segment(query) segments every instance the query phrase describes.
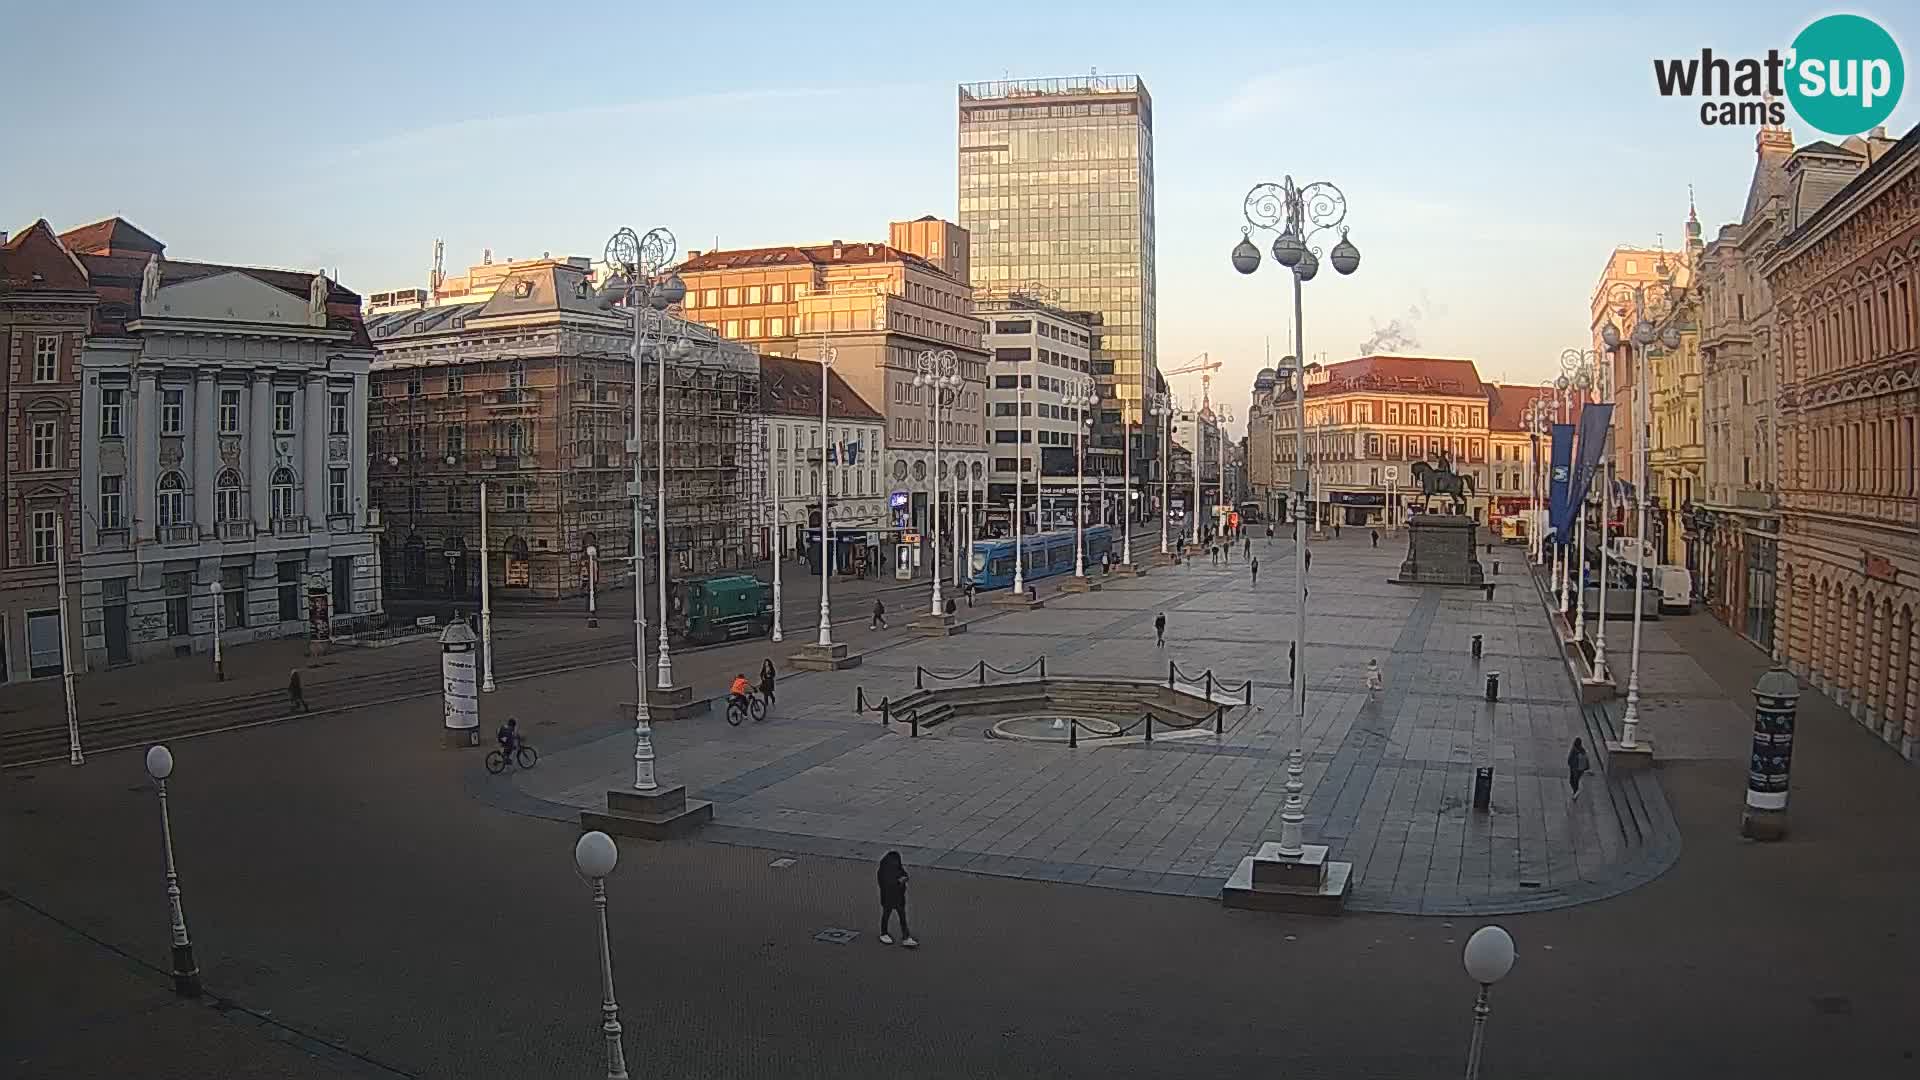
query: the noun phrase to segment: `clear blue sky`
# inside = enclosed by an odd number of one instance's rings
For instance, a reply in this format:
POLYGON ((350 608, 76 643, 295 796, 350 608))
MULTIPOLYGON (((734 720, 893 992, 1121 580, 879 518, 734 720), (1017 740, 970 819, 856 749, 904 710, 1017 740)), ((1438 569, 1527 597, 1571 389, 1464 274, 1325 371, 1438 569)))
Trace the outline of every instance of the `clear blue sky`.
MULTIPOLYGON (((433 239, 444 238, 454 271, 492 249, 498 257, 598 253, 613 227, 668 225, 688 248, 882 237, 889 218, 955 214, 955 83, 982 78, 1138 72, 1155 98, 1161 362, 1172 365, 1204 350, 1227 364, 1215 392, 1240 406, 1269 334, 1277 355, 1290 334, 1281 274, 1236 275, 1227 262, 1249 185, 1285 174, 1342 185, 1365 264, 1352 279, 1323 273, 1307 293, 1307 352, 1347 359, 1378 325, 1417 308, 1420 351, 1476 358, 1485 378, 1539 379, 1564 347, 1584 343, 1587 297, 1615 244, 1678 243, 1691 182, 1709 235, 1739 212, 1752 164, 1752 129, 1703 128, 1692 105, 1655 94, 1650 59, 1715 51, 1744 56, 1781 46, 1826 7, 1766 2, 1737 5, 1620 4, 1554 13, 1533 5, 1330 4, 1293 16, 1283 4, 970 3, 929 20, 896 3, 671 4, 333 3, 0 4, 11 100, 0 108, 0 229, 45 216, 60 229, 119 213, 161 238, 175 257, 335 269, 360 292, 424 283, 433 239)), ((1880 3, 1853 9, 1888 26, 1914 62, 1917 20, 1904 5, 1880 3)), ((1920 116, 1911 89, 1889 127, 1900 134, 1920 116)))

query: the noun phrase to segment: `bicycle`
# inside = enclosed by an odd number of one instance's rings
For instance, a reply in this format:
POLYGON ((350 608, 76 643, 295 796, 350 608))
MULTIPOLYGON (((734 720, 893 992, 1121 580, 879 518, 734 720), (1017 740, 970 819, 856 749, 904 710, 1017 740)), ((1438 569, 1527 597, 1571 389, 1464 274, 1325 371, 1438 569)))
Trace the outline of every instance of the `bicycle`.
POLYGON ((728 702, 726 718, 730 725, 738 726, 749 713, 756 723, 765 719, 766 707, 764 699, 758 691, 750 691, 746 696, 744 702, 730 697, 728 702))
MULTIPOLYGON (((532 769, 538 762, 538 752, 529 744, 523 741, 518 744, 513 760, 521 769, 532 769)), ((503 750, 496 749, 489 752, 485 760, 485 767, 490 774, 498 775, 504 771, 510 761, 503 750)))

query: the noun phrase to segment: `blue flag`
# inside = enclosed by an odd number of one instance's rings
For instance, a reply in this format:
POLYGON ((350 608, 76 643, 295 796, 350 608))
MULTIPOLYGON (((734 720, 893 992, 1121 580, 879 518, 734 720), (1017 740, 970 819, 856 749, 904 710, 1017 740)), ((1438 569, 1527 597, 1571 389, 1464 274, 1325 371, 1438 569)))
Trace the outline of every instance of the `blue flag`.
POLYGON ((1584 504, 1595 472, 1601 461, 1613 406, 1609 404, 1585 404, 1582 409, 1577 440, 1575 444, 1575 458, 1571 492, 1569 498, 1570 514, 1577 515, 1578 509, 1584 504))
POLYGON ((1571 531, 1570 520, 1571 466, 1574 426, 1570 424, 1553 424, 1551 431, 1550 464, 1550 524, 1556 543, 1565 544, 1571 531))

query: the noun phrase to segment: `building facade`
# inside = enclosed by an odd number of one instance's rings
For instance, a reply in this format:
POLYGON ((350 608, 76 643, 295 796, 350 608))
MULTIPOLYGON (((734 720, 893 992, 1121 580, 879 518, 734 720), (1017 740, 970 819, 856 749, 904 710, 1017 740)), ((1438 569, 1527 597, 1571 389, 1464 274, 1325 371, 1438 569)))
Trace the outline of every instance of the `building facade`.
MULTIPOLYGON (((1554 399, 1553 389, 1511 384, 1487 384, 1485 390, 1488 400, 1489 490, 1492 518, 1503 522, 1513 519, 1523 520, 1527 512, 1546 508, 1540 467, 1546 452, 1545 441, 1528 429, 1527 416, 1537 400, 1544 411, 1554 399)), ((1508 539, 1526 539, 1530 523, 1502 536, 1508 539)))
MULTIPOLYGON (((985 342, 990 359, 987 410, 989 453, 987 480, 988 517, 1011 530, 1010 510, 1017 487, 1022 493, 1027 526, 1070 523, 1085 434, 1096 410, 1070 401, 1075 393, 1096 385, 1091 372, 1093 355, 1099 346, 1099 317, 1091 312, 1069 312, 1017 289, 1006 297, 977 300, 975 309, 986 329, 985 342), (1040 518, 1033 517, 1038 507, 1046 511, 1040 518)), ((1106 517, 1099 470, 1112 461, 1088 456, 1083 466, 1093 485, 1085 500, 1090 521, 1106 517)), ((1120 481, 1112 479, 1112 497, 1118 499, 1120 481)))
POLYGON ((886 417, 880 479, 889 502, 892 529, 927 536, 933 484, 941 484, 941 536, 965 522, 955 514, 952 492, 976 488, 976 506, 983 506, 987 467, 986 420, 987 356, 969 285, 949 275, 934 259, 953 266, 955 231, 924 218, 896 234, 905 241, 928 244, 927 256, 885 244, 836 242, 820 245, 695 252, 677 269, 688 288, 682 313, 726 338, 752 344, 766 354, 817 359, 831 349, 834 369, 856 396, 886 417), (938 465, 926 388, 913 385, 924 354, 952 349, 962 384, 956 398, 939 408, 938 465))
MULTIPOLYGON (((958 192, 960 223, 971 235, 971 277, 976 288, 997 293, 1028 286, 1049 290, 1061 308, 1099 313, 1103 329, 1093 363, 1103 401, 1089 448, 1095 456, 1116 458, 1129 445, 1136 458, 1132 474, 1142 476, 1141 461, 1156 462, 1160 452, 1143 405, 1158 387, 1156 333, 1153 101, 1139 77, 1126 75, 962 83, 958 92, 958 192)), ((1124 471, 1117 461, 1100 473, 1118 477, 1124 471)))
POLYGON ((1920 598, 1920 356, 1920 127, 1892 146, 1880 134, 1803 148, 1788 167, 1790 187, 1829 188, 1832 179, 1814 170, 1850 157, 1855 175, 1783 238, 1763 264, 1783 341, 1777 393, 1781 463, 1780 609, 1776 617, 1776 649, 1791 667, 1911 760, 1920 757, 1920 641, 1914 625, 1920 598))
MULTIPOLYGON (((368 320, 374 348, 370 422, 371 499, 384 510, 387 578, 395 597, 477 603, 482 543, 495 602, 519 597, 557 598, 585 593, 592 547, 602 585, 629 582, 633 547, 632 461, 625 449, 633 421, 632 321, 622 296, 599 296, 585 267, 565 260, 526 263, 495 284, 488 300, 391 312, 368 320), (483 490, 489 519, 483 538, 479 513, 483 490)), ((642 380, 643 531, 649 581, 659 573, 655 485, 660 481, 658 340, 676 355, 667 372, 666 457, 669 577, 745 566, 763 552, 758 363, 752 349, 719 340, 708 328, 666 315, 650 334, 642 380)))
POLYGON ((81 591, 80 547, 83 521, 80 495, 82 434, 81 363, 96 297, 82 266, 43 219, 10 238, 0 234, 0 399, 6 410, 6 451, 0 458, 0 483, 4 484, 5 539, 0 550, 0 683, 62 675, 64 655, 76 671, 85 669, 76 629, 81 591), (62 554, 68 566, 65 583, 70 616, 63 649, 59 585, 62 554))
POLYGON ((61 235, 62 242, 79 258, 99 299, 83 356, 81 490, 92 507, 82 533, 82 646, 92 667, 210 649, 217 619, 226 643, 306 634, 321 639, 369 626, 383 616, 375 521, 366 500, 366 378, 373 351, 360 315, 360 298, 322 275, 166 259, 164 245, 117 217, 61 235))
POLYGON ((774 549, 784 558, 805 557, 818 564, 823 482, 830 498, 836 570, 852 573, 880 573, 882 560, 893 557, 891 517, 883 481, 885 418, 861 398, 834 369, 828 368, 825 440, 822 425, 822 373, 819 361, 764 355, 759 358, 761 407, 764 418, 768 474, 764 486, 773 514, 774 549))
POLYGON ((1678 337, 1678 345, 1670 349, 1658 340, 1649 348, 1646 360, 1648 383, 1647 421, 1648 425, 1649 529, 1661 564, 1688 567, 1697 589, 1703 563, 1704 537, 1691 526, 1695 489, 1704 486, 1705 453, 1702 418, 1702 380, 1699 344, 1701 319, 1697 268, 1701 250, 1698 218, 1690 212, 1681 286, 1672 290, 1664 315, 1654 322, 1659 337, 1671 328, 1678 337))

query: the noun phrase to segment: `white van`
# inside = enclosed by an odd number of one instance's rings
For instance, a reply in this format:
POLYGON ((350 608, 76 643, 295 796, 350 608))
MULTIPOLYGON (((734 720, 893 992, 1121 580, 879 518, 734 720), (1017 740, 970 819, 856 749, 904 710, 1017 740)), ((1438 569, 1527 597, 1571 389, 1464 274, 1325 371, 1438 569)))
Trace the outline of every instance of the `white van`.
POLYGON ((1664 565, 1657 568, 1655 575, 1661 594, 1660 609, 1662 614, 1688 614, 1691 610, 1691 576, 1688 569, 1682 566, 1664 565))

